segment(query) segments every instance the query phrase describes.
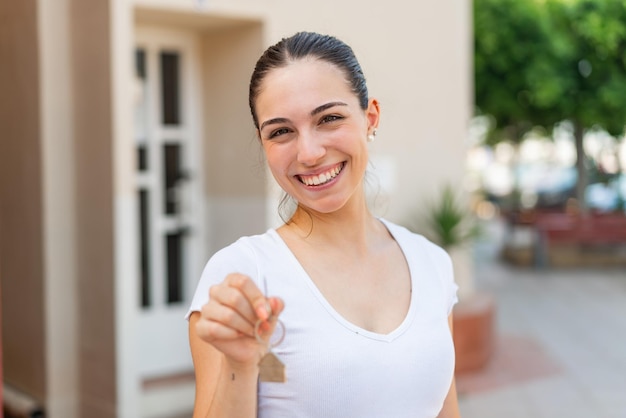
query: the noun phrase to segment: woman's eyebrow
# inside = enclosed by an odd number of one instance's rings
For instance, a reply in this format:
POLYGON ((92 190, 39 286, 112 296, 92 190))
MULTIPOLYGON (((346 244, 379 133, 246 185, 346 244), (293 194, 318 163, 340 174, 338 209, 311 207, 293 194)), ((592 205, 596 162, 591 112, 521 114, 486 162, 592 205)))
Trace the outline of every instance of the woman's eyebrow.
POLYGON ((262 130, 265 126, 273 124, 276 124, 285 123, 289 121, 287 118, 274 118, 263 122, 260 127, 259 130, 262 130))
POLYGON ((333 102, 330 102, 320 106, 316 108, 311 112, 311 116, 314 116, 330 108, 337 106, 347 106, 347 104, 343 102, 337 101, 333 102))
MULTIPOLYGON (((318 107, 311 111, 310 116, 314 116, 330 108, 337 106, 347 106, 347 103, 336 101, 334 102, 330 102, 322 105, 318 107)), ((259 130, 261 130, 268 125, 285 123, 289 122, 289 119, 280 117, 278 118, 273 118, 263 122, 260 126, 259 130)))

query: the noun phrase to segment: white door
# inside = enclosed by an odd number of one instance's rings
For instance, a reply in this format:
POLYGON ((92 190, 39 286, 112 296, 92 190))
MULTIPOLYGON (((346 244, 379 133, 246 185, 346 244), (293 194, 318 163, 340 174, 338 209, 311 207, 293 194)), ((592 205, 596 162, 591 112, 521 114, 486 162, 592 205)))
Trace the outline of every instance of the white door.
POLYGON ((138 222, 140 234, 140 252, 138 285, 140 290, 140 317, 138 363, 142 378, 158 377, 193 370, 189 349, 187 323, 183 318, 189 304, 204 261, 203 242, 201 168, 200 90, 200 81, 198 42, 192 33, 149 28, 138 28, 136 34, 135 65, 136 77, 135 136, 137 155, 138 222))

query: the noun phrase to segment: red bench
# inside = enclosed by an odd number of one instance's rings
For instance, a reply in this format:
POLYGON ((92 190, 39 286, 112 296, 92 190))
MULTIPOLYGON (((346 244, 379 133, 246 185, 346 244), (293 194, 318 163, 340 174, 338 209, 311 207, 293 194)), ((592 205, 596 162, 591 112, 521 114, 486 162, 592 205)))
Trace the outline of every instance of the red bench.
POLYGON ((565 245, 576 246, 581 250, 596 248, 612 248, 626 244, 626 215, 620 213, 602 214, 591 214, 586 216, 574 215, 563 213, 550 213, 548 214, 538 214, 535 220, 534 225, 537 235, 537 243, 535 257, 537 264, 541 265, 545 264, 549 251, 555 247, 565 245))

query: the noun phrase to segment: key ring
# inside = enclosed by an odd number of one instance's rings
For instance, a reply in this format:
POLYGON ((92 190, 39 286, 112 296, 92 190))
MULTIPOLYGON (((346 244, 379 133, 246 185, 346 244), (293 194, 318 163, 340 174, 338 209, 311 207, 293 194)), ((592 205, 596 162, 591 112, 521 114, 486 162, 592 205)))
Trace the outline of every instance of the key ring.
MULTIPOLYGON (((266 298, 266 309, 269 314, 267 321, 275 320, 274 330, 265 342, 259 332, 261 324, 266 321, 258 319, 254 327, 254 332, 256 340, 261 344, 267 346, 267 352, 264 354, 259 363, 259 380, 262 382, 272 382, 283 383, 286 381, 285 366, 276 355, 272 353, 272 349, 282 343, 285 337, 286 331, 284 323, 275 316, 272 315, 271 307, 266 298), (280 328, 280 334, 277 339, 271 340, 276 333, 276 328, 280 328)), ((264 276, 263 281, 265 293, 267 299, 267 283, 264 276)))
POLYGON ((264 341, 260 335, 259 330, 260 325, 265 321, 260 319, 256 322, 254 330, 254 334, 258 342, 262 344, 268 344, 270 349, 275 347, 281 344, 285 337, 286 331, 284 323, 279 319, 277 319, 276 327, 273 334, 272 334, 267 342, 264 341), (272 342, 272 338, 275 334, 278 328, 280 328, 280 335, 277 340, 273 341, 272 342))
MULTIPOLYGON (((279 319, 277 319, 277 323, 273 333, 270 337, 267 342, 268 347, 270 350, 275 347, 281 344, 285 337, 286 329, 284 323, 279 319), (272 338, 275 333, 279 325, 282 333, 276 342, 272 342, 272 338)), ((256 323, 254 329, 254 333, 255 337, 260 344, 267 344, 261 337, 259 331, 259 327, 264 321, 260 319, 256 323)), ((267 283, 265 276, 262 276, 263 280, 264 294, 266 298, 268 296, 267 283)), ((268 321, 273 318, 271 307, 267 301, 266 304, 266 308, 269 313, 268 321)))

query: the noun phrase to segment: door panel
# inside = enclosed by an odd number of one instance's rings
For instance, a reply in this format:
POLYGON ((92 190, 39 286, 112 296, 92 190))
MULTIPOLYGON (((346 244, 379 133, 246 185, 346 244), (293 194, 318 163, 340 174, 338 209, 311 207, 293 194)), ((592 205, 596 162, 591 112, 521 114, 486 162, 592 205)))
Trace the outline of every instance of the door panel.
POLYGON ((196 96, 200 90, 198 40, 190 33, 152 28, 137 28, 135 66, 137 93, 135 108, 135 141, 137 149, 137 167, 138 219, 140 254, 138 263, 140 298, 137 302, 140 310, 139 354, 138 361, 141 374, 145 379, 193 369, 188 344, 187 325, 183 318, 204 262, 202 240, 203 232, 201 194, 202 165, 200 161, 201 132, 200 119, 194 112, 199 112, 201 100, 196 96))

